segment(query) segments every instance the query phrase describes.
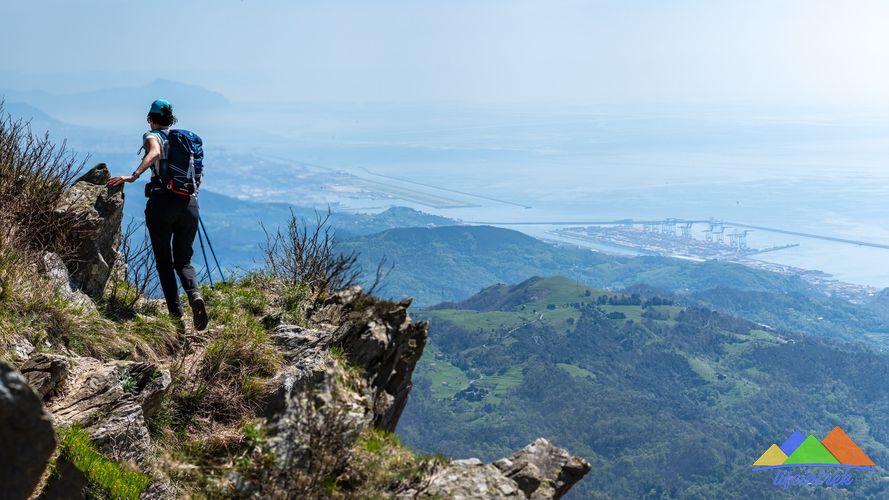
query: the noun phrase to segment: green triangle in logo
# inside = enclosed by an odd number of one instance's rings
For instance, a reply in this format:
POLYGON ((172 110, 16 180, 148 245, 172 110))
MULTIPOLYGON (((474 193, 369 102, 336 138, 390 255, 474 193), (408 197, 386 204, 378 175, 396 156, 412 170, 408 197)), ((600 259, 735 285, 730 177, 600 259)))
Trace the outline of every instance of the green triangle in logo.
POLYGON ((821 443, 817 438, 810 434, 803 442, 783 463, 788 464, 838 464, 840 463, 821 443))

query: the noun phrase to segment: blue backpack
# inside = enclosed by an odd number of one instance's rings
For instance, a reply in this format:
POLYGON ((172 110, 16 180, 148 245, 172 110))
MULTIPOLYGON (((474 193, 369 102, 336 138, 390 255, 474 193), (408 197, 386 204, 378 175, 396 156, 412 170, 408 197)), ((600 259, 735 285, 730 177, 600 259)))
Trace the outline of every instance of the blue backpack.
POLYGON ((158 176, 162 188, 176 194, 187 196, 191 196, 197 193, 201 180, 203 168, 203 150, 202 139, 196 134, 188 130, 174 129, 168 133, 166 144, 167 151, 166 160, 161 161, 158 176))

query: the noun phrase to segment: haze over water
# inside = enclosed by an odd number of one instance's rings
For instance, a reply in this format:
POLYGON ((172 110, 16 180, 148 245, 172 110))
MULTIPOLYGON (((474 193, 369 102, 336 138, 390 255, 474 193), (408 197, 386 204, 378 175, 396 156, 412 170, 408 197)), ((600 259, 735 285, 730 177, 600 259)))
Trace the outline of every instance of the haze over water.
MULTIPOLYGON (((145 57, 147 40, 158 31, 158 20, 137 7, 106 0, 77 3, 50 0, 0 4, 0 18, 12 20, 0 34, 2 46, 15 47, 0 64, 0 91, 35 97, 85 92, 79 110, 41 109, 56 119, 127 137, 141 137, 145 103, 134 101, 112 110, 102 90, 140 86, 161 77, 220 92, 234 104, 225 110, 193 110, 187 100, 177 103, 185 125, 201 131, 213 151, 244 152, 345 171, 410 198, 342 199, 342 208, 377 210, 396 203, 469 221, 517 221, 618 218, 715 218, 878 243, 889 243, 889 167, 889 69, 887 59, 889 5, 882 1, 756 0, 745 2, 612 2, 512 0, 429 2, 336 0, 320 3, 199 0, 176 4, 176 14, 165 18, 166 32, 199 58, 145 57)), ((752 247, 795 241, 802 246, 763 256, 783 263, 827 271, 846 281, 889 287, 887 251, 756 232, 747 237, 752 247)), ((222 193, 265 201, 302 202, 286 195, 289 172, 271 172, 248 191, 230 189, 222 193)), ((135 146, 114 145, 127 173, 135 146)), ((549 228, 522 227, 538 235, 549 228)))
MULTIPOLYGON (((655 114, 577 109, 557 113, 531 112, 519 115, 495 110, 477 110, 454 113, 432 108, 401 116, 400 124, 377 119, 373 133, 362 130, 363 120, 359 116, 328 142, 304 133, 300 144, 271 148, 276 156, 347 171, 361 177, 469 205, 464 207, 438 207, 402 200, 397 203, 471 222, 524 222, 683 218, 700 220, 709 218, 889 245, 889 219, 885 208, 889 195, 889 169, 884 168, 889 152, 889 126, 868 115, 823 118, 761 116, 712 111, 683 115, 664 113, 655 114)), ((799 242, 799 247, 761 255, 761 259, 830 273, 840 280, 880 287, 889 287, 889 250, 878 249, 754 230, 748 237, 749 246, 758 248, 799 242)), ((387 204, 376 201, 345 202, 348 207, 374 211, 387 204)), ((510 226, 537 236, 546 236, 551 226, 510 226)))

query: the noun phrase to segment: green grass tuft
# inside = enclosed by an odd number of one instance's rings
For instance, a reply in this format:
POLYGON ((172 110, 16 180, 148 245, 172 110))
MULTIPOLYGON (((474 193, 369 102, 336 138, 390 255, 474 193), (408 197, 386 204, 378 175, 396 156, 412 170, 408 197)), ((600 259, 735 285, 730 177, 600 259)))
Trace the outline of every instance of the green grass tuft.
POLYGON ((152 482, 149 476, 125 468, 121 465, 107 458, 99 452, 85 431, 76 427, 59 429, 59 436, 61 455, 75 465, 86 477, 90 486, 100 488, 111 498, 120 499, 138 499, 142 491, 152 482))

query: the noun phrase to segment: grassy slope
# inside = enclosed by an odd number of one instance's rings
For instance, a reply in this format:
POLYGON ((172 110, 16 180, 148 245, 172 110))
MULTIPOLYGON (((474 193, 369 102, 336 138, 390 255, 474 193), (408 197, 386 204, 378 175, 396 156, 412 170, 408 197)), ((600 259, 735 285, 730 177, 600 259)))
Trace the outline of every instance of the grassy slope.
MULTIPOLYGON (((147 422, 157 453, 148 459, 154 475, 169 477, 182 495, 225 497, 235 494, 224 480, 235 472, 249 475, 263 469, 268 456, 257 412, 282 359, 270 338, 265 325, 280 322, 307 325, 302 314, 310 299, 304 288, 283 286, 266 276, 253 274, 240 281, 202 290, 210 308, 211 328, 192 337, 192 349, 182 349, 174 323, 151 302, 140 302, 135 309, 124 311, 104 300, 97 311, 76 307, 59 297, 48 282, 34 275, 11 250, 0 261, 0 281, 5 288, 0 297, 0 358, 13 358, 6 346, 14 334, 27 338, 42 351, 90 356, 105 360, 126 359, 152 362, 171 370, 173 381, 156 415, 147 422)), ((339 487, 334 478, 314 478, 306 474, 308 484, 324 481, 327 495, 332 498, 378 495, 390 487, 392 481, 416 477, 434 463, 442 463, 442 457, 416 455, 387 433, 366 429, 356 444, 349 472, 351 479, 348 488, 339 487)), ((84 472, 90 495, 100 498, 137 498, 152 478, 102 455, 85 432, 77 428, 59 428, 60 460, 84 472)), ((46 487, 50 490, 65 486, 49 477, 46 487)), ((349 370, 344 361, 331 355, 344 374, 349 370)))

